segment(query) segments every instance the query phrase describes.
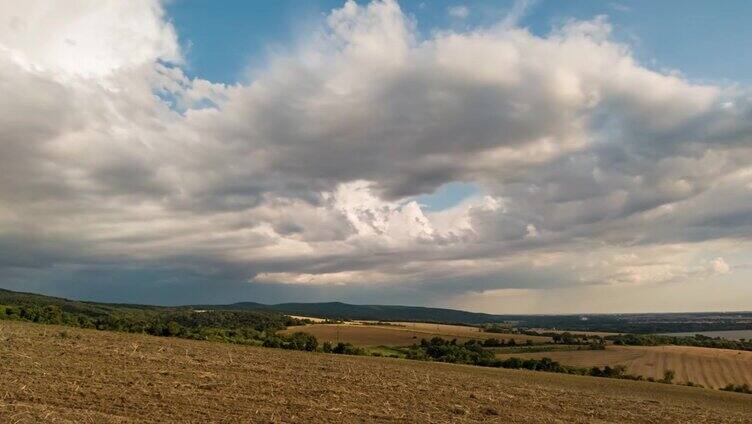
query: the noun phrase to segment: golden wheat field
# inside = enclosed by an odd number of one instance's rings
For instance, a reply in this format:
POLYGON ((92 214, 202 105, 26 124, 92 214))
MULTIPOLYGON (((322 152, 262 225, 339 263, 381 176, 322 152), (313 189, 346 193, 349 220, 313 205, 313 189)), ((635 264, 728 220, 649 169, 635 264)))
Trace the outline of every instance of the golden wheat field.
POLYGON ((0 420, 4 423, 221 423, 472 423, 744 423, 752 416, 751 395, 680 386, 518 370, 509 370, 384 358, 350 356, 280 350, 227 344, 13 322, 0 322, 0 420))
POLYGON ((665 370, 673 370, 676 374, 675 381, 680 382, 690 381, 711 388, 720 388, 730 383, 737 384, 752 384, 752 352, 732 350, 682 346, 608 346, 606 350, 566 351, 545 352, 521 354, 499 354, 499 358, 514 356, 525 358, 538 358, 547 357, 566 365, 583 367, 624 365, 627 369, 626 373, 661 379, 665 370))
POLYGON ((418 342, 422 339, 429 339, 435 336, 462 341, 473 339, 485 339, 489 338, 514 339, 518 343, 523 343, 529 340, 537 344, 551 342, 550 337, 519 335, 521 334, 502 334, 482 332, 478 328, 465 326, 422 323, 395 323, 391 325, 368 325, 358 322, 342 324, 314 324, 290 327, 281 333, 286 334, 301 331, 314 335, 321 342, 348 342, 358 346, 407 346, 418 342))

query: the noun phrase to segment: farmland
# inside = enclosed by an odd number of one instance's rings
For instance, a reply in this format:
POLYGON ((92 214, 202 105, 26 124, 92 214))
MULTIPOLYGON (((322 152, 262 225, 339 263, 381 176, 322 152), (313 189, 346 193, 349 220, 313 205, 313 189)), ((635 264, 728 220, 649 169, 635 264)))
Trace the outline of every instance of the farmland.
MULTIPOLYGON (((431 422, 497 419, 506 422, 525 422, 523 405, 540 409, 543 402, 553 402, 562 413, 572 412, 569 421, 641 421, 633 410, 623 408, 623 399, 636 396, 636 403, 669 393, 694 396, 688 389, 701 390, 700 398, 727 400, 746 395, 672 385, 620 380, 632 378, 605 367, 623 365, 628 374, 660 379, 664 371, 674 370, 676 383, 691 382, 715 389, 733 383, 739 391, 749 391, 752 351, 732 350, 738 345, 705 338, 678 339, 630 334, 602 338, 550 331, 543 335, 495 333, 496 328, 417 322, 344 321, 334 323, 304 316, 292 317, 269 311, 175 308, 87 303, 35 295, 0 291, 0 318, 0 376, 7 384, 0 396, 0 422, 52 422, 207 421, 292 421, 333 422, 406 420, 431 422), (595 411, 584 402, 588 399, 601 405, 616 401, 617 412, 595 411), (724 350, 680 344, 709 343, 724 350), (432 393, 431 401, 418 399, 420 392, 432 393), (372 404, 371 395, 382 405, 372 404), (525 393, 534 400, 520 398, 525 393)), ((723 408, 711 402, 704 407, 692 400, 693 422, 708 416, 705 411, 723 408)), ((554 412, 537 411, 533 420, 550 420, 554 412)), ((673 405, 668 413, 684 417, 673 405)))
POLYGON ((552 341, 549 337, 491 333, 482 332, 479 328, 466 326, 419 323, 394 323, 390 325, 368 325, 358 322, 343 324, 316 324, 301 326, 292 326, 281 332, 283 334, 289 334, 300 331, 314 335, 319 341, 340 342, 348 342, 358 346, 407 346, 418 342, 422 339, 429 339, 433 337, 440 337, 450 339, 456 338, 459 342, 474 339, 481 340, 489 338, 513 339, 518 343, 525 343, 528 339, 535 343, 546 343, 552 341))
POLYGON ((752 384, 752 352, 684 346, 609 346, 604 350, 560 351, 514 354, 501 354, 496 356, 502 359, 514 356, 522 358, 540 358, 547 357, 566 365, 581 367, 596 367, 624 365, 627 373, 660 379, 666 370, 673 370, 676 374, 676 382, 683 383, 689 381, 711 388, 721 388, 730 383, 737 384, 752 384))
MULTIPOLYGON (((417 343, 422 339, 437 337, 448 339, 456 338, 460 344, 468 340, 481 340, 492 337, 507 339, 513 338, 518 344, 514 347, 489 348, 499 360, 513 357, 537 359, 549 358, 564 365, 585 369, 621 366, 625 367, 627 374, 658 380, 663 379, 665 371, 673 371, 675 375, 674 383, 684 384, 689 382, 717 390, 730 384, 752 384, 752 352, 687 346, 623 346, 609 345, 603 350, 593 350, 587 345, 552 344, 549 337, 505 334, 481 332, 477 327, 405 322, 379 325, 375 323, 351 322, 344 324, 318 324, 291 327, 281 333, 288 334, 300 331, 314 335, 319 341, 345 342, 364 347, 389 346, 393 347, 406 346, 417 343), (532 346, 527 346, 526 340, 531 340, 532 346)), ((386 356, 392 352, 378 352, 386 356)))
POLYGON ((381 358, 321 354, 133 334, 5 321, 0 322, 0 377, 4 383, 0 396, 0 422, 20 423, 49 422, 69 423, 84 422, 327 422, 566 422, 742 422, 752 414, 752 404, 748 395, 663 384, 381 358))

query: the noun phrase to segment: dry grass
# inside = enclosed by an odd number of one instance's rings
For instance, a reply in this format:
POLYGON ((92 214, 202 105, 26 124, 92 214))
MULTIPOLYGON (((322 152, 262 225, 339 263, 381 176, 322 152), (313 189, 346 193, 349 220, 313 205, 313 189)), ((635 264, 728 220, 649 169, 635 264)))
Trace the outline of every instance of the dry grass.
POLYGON ((51 423, 220 422, 278 422, 339 423, 362 422, 497 422, 502 423, 555 422, 646 422, 745 422, 752 414, 750 395, 659 384, 369 357, 353 357, 288 351, 118 333, 101 332, 22 323, 0 322, 0 423, 51 423))
POLYGON ((319 341, 342 342, 347 342, 360 346, 407 346, 417 342, 424 338, 429 339, 435 336, 451 339, 456 338, 460 341, 475 339, 483 340, 488 338, 513 339, 518 343, 523 343, 527 340, 532 340, 535 344, 547 343, 552 340, 548 337, 519 335, 520 334, 500 334, 481 332, 478 328, 464 326, 421 323, 394 323, 397 325, 367 325, 355 323, 345 324, 315 324, 303 326, 290 327, 282 333, 289 333, 301 331, 314 335, 319 341))
POLYGON ((291 315, 289 316, 296 319, 305 320, 310 320, 311 322, 318 323, 322 323, 326 321, 326 319, 322 318, 313 317, 296 315, 291 315))
POLYGON ((684 346, 653 346, 649 347, 633 346, 609 346, 603 351, 561 351, 524 354, 501 354, 496 356, 503 358, 512 356, 534 358, 548 357, 563 364, 581 367, 625 365, 628 373, 661 379, 665 370, 673 370, 676 374, 675 382, 685 382, 690 381, 707 387, 716 388, 723 387, 730 383, 737 384, 752 384, 752 352, 684 346))

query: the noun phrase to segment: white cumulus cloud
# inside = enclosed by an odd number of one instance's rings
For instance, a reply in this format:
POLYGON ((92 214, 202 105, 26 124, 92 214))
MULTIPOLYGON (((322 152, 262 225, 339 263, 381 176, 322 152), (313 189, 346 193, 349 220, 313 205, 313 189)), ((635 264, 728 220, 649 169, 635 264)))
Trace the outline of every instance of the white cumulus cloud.
POLYGON ((395 1, 349 2, 331 12, 320 31, 289 52, 272 57, 249 83, 229 86, 184 76, 177 34, 156 1, 51 3, 6 2, 0 8, 0 129, 0 275, 19 289, 33 282, 47 288, 64 281, 81 281, 92 269, 132 276, 190 275, 197 285, 197 301, 217 279, 273 290, 275 285, 390 290, 407 290, 409 303, 466 299, 483 292, 524 294, 535 290, 601 286, 652 286, 710 279, 732 270, 724 259, 751 251, 752 217, 752 103, 747 89, 697 83, 640 65, 628 46, 611 40, 608 18, 568 22, 541 36, 510 23, 464 31, 435 31, 423 37, 395 1), (473 183, 483 194, 443 211, 426 211, 412 198, 453 182, 473 183))

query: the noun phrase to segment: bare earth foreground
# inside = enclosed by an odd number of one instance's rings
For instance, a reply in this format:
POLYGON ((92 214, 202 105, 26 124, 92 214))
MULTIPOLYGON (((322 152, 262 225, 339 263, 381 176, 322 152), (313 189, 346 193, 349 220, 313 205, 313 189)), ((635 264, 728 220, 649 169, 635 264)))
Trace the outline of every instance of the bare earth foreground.
POLYGON ((61 422, 513 422, 750 422, 752 418, 752 396, 688 387, 564 375, 368 357, 354 357, 279 350, 21 323, 0 322, 0 423, 61 422))

